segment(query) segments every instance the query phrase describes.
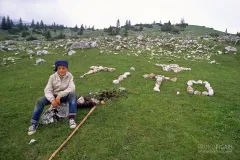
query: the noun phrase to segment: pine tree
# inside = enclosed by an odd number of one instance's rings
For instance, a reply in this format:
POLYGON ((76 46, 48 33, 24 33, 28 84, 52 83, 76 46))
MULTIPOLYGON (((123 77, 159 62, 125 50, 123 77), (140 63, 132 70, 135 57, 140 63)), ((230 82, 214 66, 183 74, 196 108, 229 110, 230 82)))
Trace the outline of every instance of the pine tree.
POLYGON ((236 35, 236 36, 240 37, 240 33, 238 31, 236 35))
POLYGON ((95 31, 94 24, 91 29, 93 31, 95 31))
POLYGON ((41 20, 40 24, 40 28, 43 29, 44 28, 44 24, 42 20, 41 20))
POLYGON ((131 28, 131 21, 129 19, 128 24, 131 28))
POLYGON ((10 20, 11 26, 14 27, 14 24, 12 20, 10 20))
POLYGON ((40 27, 38 20, 35 27, 35 29, 39 29, 40 27))
POLYGON ((130 29, 129 28, 129 22, 130 21, 126 20, 125 27, 126 30, 130 29))
POLYGON ((162 26, 162 23, 160 19, 159 27, 160 26, 162 26))
POLYGON ((82 35, 84 30, 84 28, 83 23, 80 28, 80 32, 79 30, 78 35, 82 35))
POLYGON ((74 26, 74 30, 76 33, 78 29, 79 29, 77 25, 77 23, 75 27, 74 26))
POLYGON ((28 30, 28 28, 26 24, 24 24, 23 29, 24 30, 28 30))
POLYGON ((3 30, 7 30, 7 25, 5 15, 2 19, 1 26, 2 31, 3 30))
POLYGON ((23 25, 21 17, 19 21, 18 27, 20 31, 23 30, 23 25))
POLYGON ((127 20, 124 28, 124 36, 128 36, 128 30, 129 26, 127 25, 129 24, 127 20))
POLYGON ((120 20, 118 18, 116 26, 116 34, 118 35, 120 32, 120 20))
POLYGON ((33 18, 31 25, 32 28, 35 27, 35 23, 33 18))
POLYGON ((143 25, 141 24, 140 23, 139 31, 142 31, 143 29, 143 25))
POLYGON ((56 38, 59 39, 65 39, 66 37, 66 35, 62 33, 62 30, 60 33, 56 38))
POLYGON ((9 17, 10 16, 7 16, 7 20, 6 25, 7 23, 7 28, 8 30, 12 28, 11 21, 9 17))
POLYGON ((180 24, 185 24, 185 21, 183 17, 180 22, 180 24))
POLYGON ((172 26, 171 25, 171 23, 169 19, 168 25, 172 26))
POLYGON ((111 25, 110 26, 108 29, 108 33, 109 35, 113 35, 113 29, 111 25))
POLYGON ((48 26, 45 24, 44 25, 44 31, 47 31, 48 26))
POLYGON ((45 34, 45 37, 48 41, 48 39, 52 38, 51 34, 49 30, 47 30, 45 34))

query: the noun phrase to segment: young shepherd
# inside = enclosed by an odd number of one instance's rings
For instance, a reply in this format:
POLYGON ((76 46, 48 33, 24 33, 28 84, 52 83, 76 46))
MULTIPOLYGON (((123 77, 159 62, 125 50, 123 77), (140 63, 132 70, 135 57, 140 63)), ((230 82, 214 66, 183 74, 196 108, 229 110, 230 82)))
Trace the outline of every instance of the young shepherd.
POLYGON ((52 106, 57 108, 60 104, 62 102, 68 102, 69 104, 69 115, 68 113, 69 121, 69 125, 72 129, 76 127, 76 123, 75 123, 74 119, 76 115, 77 105, 77 95, 75 91, 75 85, 74 83, 72 74, 68 72, 68 62, 64 60, 59 60, 55 62, 55 73, 51 75, 46 86, 44 90, 45 94, 46 95, 42 97, 37 100, 34 111, 33 110, 31 121, 31 125, 29 128, 28 135, 33 135, 36 131, 38 125, 38 121, 44 109, 44 106, 51 104, 52 106))

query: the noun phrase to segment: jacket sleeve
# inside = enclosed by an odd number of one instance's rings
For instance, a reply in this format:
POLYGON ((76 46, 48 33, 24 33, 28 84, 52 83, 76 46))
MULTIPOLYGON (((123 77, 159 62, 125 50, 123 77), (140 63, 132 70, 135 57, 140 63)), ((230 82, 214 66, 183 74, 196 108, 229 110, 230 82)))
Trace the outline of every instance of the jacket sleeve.
POLYGON ((71 76, 69 83, 68 88, 63 91, 59 92, 58 95, 58 96, 62 98, 63 97, 67 96, 70 92, 74 92, 75 90, 75 85, 73 80, 73 76, 71 76))
POLYGON ((51 75, 46 86, 44 90, 45 93, 45 97, 51 102, 51 101, 55 100, 55 98, 53 94, 53 78, 51 75))

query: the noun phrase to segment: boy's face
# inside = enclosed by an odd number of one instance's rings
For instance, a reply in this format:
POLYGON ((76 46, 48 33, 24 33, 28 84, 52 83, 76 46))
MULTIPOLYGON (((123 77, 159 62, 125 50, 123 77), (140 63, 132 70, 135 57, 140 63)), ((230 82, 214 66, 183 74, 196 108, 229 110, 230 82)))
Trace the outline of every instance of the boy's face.
POLYGON ((65 76, 68 70, 68 68, 64 66, 58 66, 57 70, 58 68, 58 74, 61 76, 65 76))

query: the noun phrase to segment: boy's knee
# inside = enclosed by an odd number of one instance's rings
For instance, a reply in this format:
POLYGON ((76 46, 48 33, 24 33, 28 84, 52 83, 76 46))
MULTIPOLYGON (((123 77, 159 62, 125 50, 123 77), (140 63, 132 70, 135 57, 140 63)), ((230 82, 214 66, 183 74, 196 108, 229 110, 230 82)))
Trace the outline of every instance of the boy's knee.
POLYGON ((43 104, 44 102, 44 98, 46 97, 39 97, 41 98, 37 99, 37 104, 43 104))
POLYGON ((77 95, 75 91, 74 92, 70 92, 69 95, 69 97, 73 98, 77 97, 77 95))

